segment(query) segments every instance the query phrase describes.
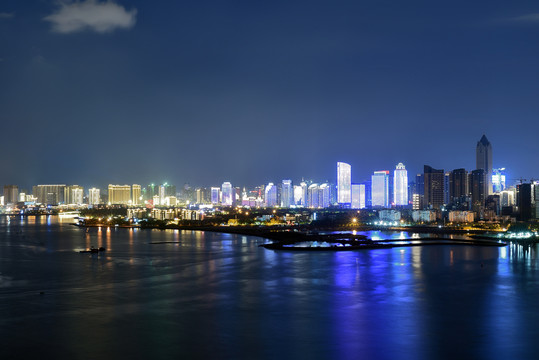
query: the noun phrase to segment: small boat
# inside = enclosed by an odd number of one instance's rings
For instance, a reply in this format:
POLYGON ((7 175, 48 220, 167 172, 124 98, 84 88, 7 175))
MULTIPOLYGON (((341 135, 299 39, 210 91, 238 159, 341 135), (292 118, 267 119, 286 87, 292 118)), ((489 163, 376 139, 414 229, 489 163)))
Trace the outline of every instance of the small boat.
POLYGON ((102 247, 97 248, 91 247, 90 249, 78 251, 81 253, 97 253, 101 252, 106 251, 106 248, 102 247))

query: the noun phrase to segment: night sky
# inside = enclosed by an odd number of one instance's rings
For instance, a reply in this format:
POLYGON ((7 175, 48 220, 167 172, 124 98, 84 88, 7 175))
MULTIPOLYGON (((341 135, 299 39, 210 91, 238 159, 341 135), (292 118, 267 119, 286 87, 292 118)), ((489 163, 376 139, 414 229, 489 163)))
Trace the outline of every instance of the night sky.
POLYGON ((229 180, 235 185, 255 185, 288 178, 298 181, 303 177, 319 181, 336 179, 336 161, 351 163, 353 182, 367 181, 374 170, 391 170, 402 161, 411 175, 422 171, 424 164, 447 170, 475 167, 475 146, 484 133, 493 145, 493 167, 507 167, 509 178, 538 178, 539 126, 539 2, 535 1, 251 1, 110 1, 2 0, 0 7, 0 87, 1 159, 0 184, 18 184, 23 187, 41 183, 62 183, 101 187, 109 183, 168 183, 212 186, 229 180))

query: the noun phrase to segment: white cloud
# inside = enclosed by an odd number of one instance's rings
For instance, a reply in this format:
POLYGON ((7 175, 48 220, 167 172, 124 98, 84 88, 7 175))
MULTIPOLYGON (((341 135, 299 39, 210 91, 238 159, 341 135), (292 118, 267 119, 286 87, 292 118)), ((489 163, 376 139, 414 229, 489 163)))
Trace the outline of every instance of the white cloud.
POLYGON ((532 13, 525 15, 511 18, 508 20, 512 22, 527 23, 539 23, 539 13, 532 13))
POLYGON ((136 19, 137 9, 127 10, 122 6, 110 0, 105 1, 91 0, 83 1, 67 2, 63 1, 59 3, 59 9, 52 14, 45 17, 44 20, 51 22, 53 31, 60 33, 71 33, 89 30, 101 33, 105 33, 113 31, 116 29, 128 29, 134 26, 136 19))
POLYGON ((13 18, 14 17, 14 13, 10 13, 0 12, 0 19, 2 19, 13 18))

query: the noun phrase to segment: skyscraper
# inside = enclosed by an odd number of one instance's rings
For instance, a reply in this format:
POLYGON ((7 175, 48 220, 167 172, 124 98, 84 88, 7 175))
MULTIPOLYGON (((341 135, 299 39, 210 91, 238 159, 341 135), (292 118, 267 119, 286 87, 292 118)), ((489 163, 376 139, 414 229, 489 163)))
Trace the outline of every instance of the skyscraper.
POLYGON ((294 195, 293 190, 292 181, 290 180, 282 180, 281 202, 281 207, 285 208, 289 208, 291 204, 293 204, 294 195))
POLYGON ((449 203, 456 205, 461 204, 465 202, 465 198, 469 195, 468 186, 468 172, 463 168, 459 168, 461 169, 456 169, 450 172, 449 179, 449 203))
POLYGON ((277 186, 273 183, 268 183, 266 187, 265 188, 265 206, 268 207, 273 207, 277 206, 277 186))
POLYGON ((17 185, 4 185, 3 191, 4 197, 4 203, 7 204, 11 204, 15 203, 19 201, 19 190, 17 185))
POLYGON ((211 187, 211 203, 214 204, 219 204, 220 200, 220 188, 218 187, 211 187))
POLYGON ((117 185, 109 184, 108 189, 109 203, 113 205, 117 204, 128 205, 131 201, 131 185, 117 185))
POLYGON ((394 195, 394 200, 395 206, 408 206, 408 180, 407 171, 403 163, 399 163, 394 171, 394 183, 393 181, 394 189, 393 193, 394 195))
POLYGON ((387 208, 389 205, 389 171, 375 171, 371 177, 372 189, 372 207, 380 207, 387 208))
POLYGON ((100 203, 100 189, 96 188, 92 188, 88 190, 88 203, 91 205, 96 205, 100 203))
POLYGON ((140 205, 141 201, 140 202, 141 194, 141 185, 135 184, 133 184, 132 187, 132 205, 140 205))
POLYGON ((484 134, 478 142, 476 148, 476 169, 484 169, 486 178, 484 182, 486 187, 485 192, 486 196, 492 194, 492 174, 493 170, 492 165, 492 146, 484 134))
POLYGON ((440 170, 434 169, 432 167, 425 165, 424 168, 424 196, 425 206, 435 209, 439 209, 443 205, 444 201, 444 170, 440 170))
POLYGON ((234 195, 232 186, 230 182, 224 182, 222 185, 221 189, 222 193, 222 205, 228 206, 232 206, 234 202, 234 200, 233 195, 234 195))
POLYGON ((343 205, 351 203, 351 165, 341 162, 337 162, 337 202, 343 205))
POLYGON ((478 169, 472 171, 470 175, 469 188, 470 188, 472 203, 472 209, 477 212, 480 212, 483 207, 484 207, 486 198, 487 197, 486 192, 485 181, 487 177, 484 169, 478 169))

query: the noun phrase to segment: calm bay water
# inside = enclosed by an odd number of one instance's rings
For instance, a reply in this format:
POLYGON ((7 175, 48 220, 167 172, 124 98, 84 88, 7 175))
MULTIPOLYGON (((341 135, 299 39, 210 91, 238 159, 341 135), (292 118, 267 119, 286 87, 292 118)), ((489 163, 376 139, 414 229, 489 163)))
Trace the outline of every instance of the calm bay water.
POLYGON ((67 358, 80 359, 111 358, 289 359, 452 359, 463 358, 486 359, 530 359, 539 357, 539 278, 537 248, 512 245, 507 247, 433 246, 323 253, 277 252, 258 247, 265 239, 247 236, 191 231, 172 231, 92 228, 88 232, 52 217, 7 218, 0 217, 0 336, 4 341, 0 351, 2 358, 67 358), (77 251, 93 246, 105 246, 108 250, 100 255, 82 254, 77 251))

